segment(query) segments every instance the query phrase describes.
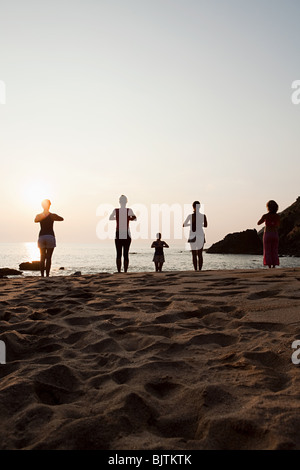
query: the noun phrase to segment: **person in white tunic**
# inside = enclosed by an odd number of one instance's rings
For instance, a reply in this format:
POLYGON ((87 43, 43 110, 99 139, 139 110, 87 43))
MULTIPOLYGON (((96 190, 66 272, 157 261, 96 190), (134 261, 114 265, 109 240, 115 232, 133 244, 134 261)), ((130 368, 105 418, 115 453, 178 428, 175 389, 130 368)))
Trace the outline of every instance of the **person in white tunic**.
POLYGON ((190 227, 188 242, 190 246, 192 254, 193 265, 195 270, 201 270, 203 265, 203 249, 205 241, 205 234, 203 228, 207 227, 207 219, 206 215, 200 212, 201 205, 199 201, 194 201, 192 205, 193 207, 193 213, 188 215, 184 222, 183 227, 190 227))
POLYGON ((122 258, 122 254, 123 252, 124 263, 124 272, 127 272, 129 264, 129 250, 131 243, 131 235, 129 227, 129 222, 137 219, 131 208, 126 208, 127 203, 128 201, 126 195, 121 195, 119 199, 120 208, 115 208, 109 218, 109 220, 116 220, 116 233, 115 238, 116 254, 117 252, 116 259, 117 269, 119 273, 121 272, 122 258))

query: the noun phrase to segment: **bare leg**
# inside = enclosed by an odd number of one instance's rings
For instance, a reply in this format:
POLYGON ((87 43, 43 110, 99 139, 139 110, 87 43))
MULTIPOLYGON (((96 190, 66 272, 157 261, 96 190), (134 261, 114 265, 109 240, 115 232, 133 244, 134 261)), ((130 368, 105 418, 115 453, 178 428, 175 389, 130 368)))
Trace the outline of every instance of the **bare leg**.
POLYGON ((54 248, 47 249, 46 258, 46 276, 49 277, 51 266, 52 257, 54 249, 54 248))
POLYGON ((193 265, 195 270, 197 270, 197 254, 196 250, 192 250, 193 265))
POLYGON ((116 253, 116 263, 117 269, 119 273, 121 272, 121 268, 122 248, 122 243, 119 239, 115 239, 116 253))
POLYGON ((202 250, 198 250, 198 256, 199 266, 199 270, 202 270, 203 262, 203 250, 201 249, 202 250))
POLYGON ((157 273, 159 270, 159 266, 158 262, 155 261, 155 269, 157 273))
POLYGON ((124 263, 124 271, 126 274, 128 269, 129 263, 129 250, 131 242, 131 238, 127 239, 124 245, 123 251, 124 263))
POLYGON ((40 268, 41 276, 44 277, 45 266, 46 254, 46 249, 44 248, 40 248, 40 268))
POLYGON ((118 258, 117 257, 116 262, 118 272, 121 272, 121 260, 122 259, 118 258))
POLYGON ((125 259, 124 262, 124 272, 127 272, 129 264, 129 259, 125 259))

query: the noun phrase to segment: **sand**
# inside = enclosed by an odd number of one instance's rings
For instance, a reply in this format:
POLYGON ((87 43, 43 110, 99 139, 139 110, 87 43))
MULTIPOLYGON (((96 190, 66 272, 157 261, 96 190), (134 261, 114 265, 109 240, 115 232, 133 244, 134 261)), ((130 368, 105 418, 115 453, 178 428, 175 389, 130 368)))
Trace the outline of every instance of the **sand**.
POLYGON ((0 365, 0 449, 169 450, 278 449, 300 449, 300 367, 292 362, 292 342, 300 337, 300 269, 255 270, 108 274, 41 278, 34 277, 0 279, 0 339, 6 344, 6 364, 0 365))

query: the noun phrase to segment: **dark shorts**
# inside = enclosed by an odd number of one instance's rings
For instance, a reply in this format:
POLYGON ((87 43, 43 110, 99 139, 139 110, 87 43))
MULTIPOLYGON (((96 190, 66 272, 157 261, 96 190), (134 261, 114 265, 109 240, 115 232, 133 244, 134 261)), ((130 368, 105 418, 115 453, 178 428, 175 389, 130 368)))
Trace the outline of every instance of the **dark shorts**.
POLYGON ((55 248, 56 246, 56 241, 55 236, 51 235, 43 235, 39 237, 38 242, 38 247, 41 249, 48 249, 55 248))

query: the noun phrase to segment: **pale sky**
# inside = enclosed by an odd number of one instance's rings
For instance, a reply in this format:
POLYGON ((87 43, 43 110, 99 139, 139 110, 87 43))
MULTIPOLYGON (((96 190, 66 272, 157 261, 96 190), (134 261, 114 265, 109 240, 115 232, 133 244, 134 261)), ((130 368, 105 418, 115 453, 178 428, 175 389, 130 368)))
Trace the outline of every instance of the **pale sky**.
POLYGON ((300 1, 295 0, 76 0, 0 0, 0 81, 5 83, 5 104, 0 104, 0 144, 1 166, 0 203, 1 225, 0 242, 36 241, 39 227, 32 222, 43 198, 51 198, 52 210, 66 219, 55 230, 60 242, 96 242, 97 208, 102 204, 118 205, 119 195, 126 194, 130 204, 190 204, 196 199, 204 204, 209 226, 206 235, 208 245, 221 239, 228 233, 256 227, 269 199, 276 199, 281 211, 294 202, 300 194, 299 176, 300 172, 300 107, 291 102, 292 82, 300 79, 299 55, 300 33, 300 1))

